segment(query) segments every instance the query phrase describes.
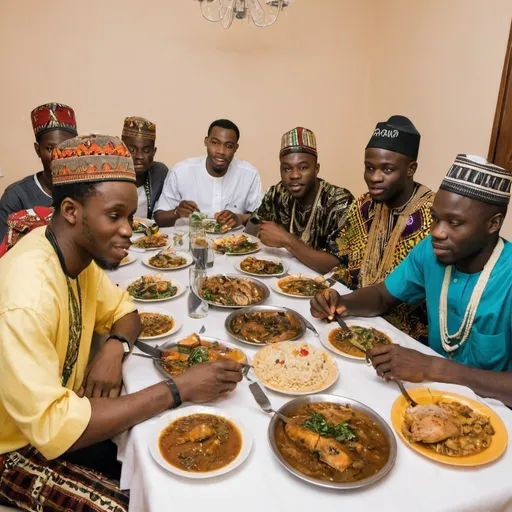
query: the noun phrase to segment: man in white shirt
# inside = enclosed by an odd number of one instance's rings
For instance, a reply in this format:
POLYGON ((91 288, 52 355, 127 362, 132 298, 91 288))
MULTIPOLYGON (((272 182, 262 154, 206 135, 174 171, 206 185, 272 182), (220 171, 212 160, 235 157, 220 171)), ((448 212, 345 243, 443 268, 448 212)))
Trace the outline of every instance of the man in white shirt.
POLYGON ((161 226, 173 226, 177 219, 188 216, 195 211, 199 211, 217 219, 219 223, 233 227, 246 223, 254 210, 260 205, 262 193, 261 182, 257 169, 248 162, 234 159, 240 135, 238 127, 229 120, 222 119, 213 122, 210 126, 204 142, 207 149, 207 156, 187 159, 175 165, 167 177, 160 198, 156 204, 154 216, 157 223, 161 226))

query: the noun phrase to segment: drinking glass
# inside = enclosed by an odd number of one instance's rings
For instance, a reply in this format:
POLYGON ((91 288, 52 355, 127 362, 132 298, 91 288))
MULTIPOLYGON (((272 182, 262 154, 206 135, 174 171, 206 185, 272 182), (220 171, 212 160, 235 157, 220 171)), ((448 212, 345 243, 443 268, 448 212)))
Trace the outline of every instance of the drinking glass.
POLYGON ((207 316, 209 307, 205 301, 201 299, 199 292, 203 283, 207 276, 206 271, 201 269, 193 268, 193 267, 189 269, 189 279, 190 291, 188 297, 188 311, 189 317, 197 319, 204 318, 207 316))
POLYGON ((211 242, 207 239, 204 230, 191 233, 190 238, 190 250, 195 262, 195 268, 199 270, 205 270, 208 268, 212 268, 214 263, 214 254, 211 246, 211 242))

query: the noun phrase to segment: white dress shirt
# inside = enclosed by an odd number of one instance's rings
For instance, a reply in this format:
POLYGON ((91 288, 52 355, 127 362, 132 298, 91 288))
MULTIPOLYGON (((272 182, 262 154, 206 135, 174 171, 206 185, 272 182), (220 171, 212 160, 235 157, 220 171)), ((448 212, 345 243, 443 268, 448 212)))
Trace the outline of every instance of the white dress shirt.
POLYGON ((142 218, 146 218, 148 214, 148 210, 147 199, 146 191, 144 186, 139 186, 141 187, 137 187, 138 199, 138 207, 134 217, 142 218))
POLYGON ((182 200, 194 201, 202 212, 210 217, 224 210, 229 210, 234 213, 241 214, 253 212, 260 205, 262 197, 262 188, 259 174, 256 168, 248 162, 233 159, 225 175, 217 178, 210 175, 206 168, 206 157, 198 157, 185 160, 175 165, 169 173, 165 181, 161 196, 155 206, 155 211, 161 210, 168 211, 175 209, 182 200))

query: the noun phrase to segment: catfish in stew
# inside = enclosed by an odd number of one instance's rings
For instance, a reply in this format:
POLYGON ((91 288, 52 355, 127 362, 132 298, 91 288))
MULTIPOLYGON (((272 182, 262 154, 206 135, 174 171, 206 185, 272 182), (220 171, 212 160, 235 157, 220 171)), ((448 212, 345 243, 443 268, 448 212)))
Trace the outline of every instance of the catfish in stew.
POLYGON ((332 403, 314 403, 300 406, 287 416, 296 420, 285 425, 281 420, 278 424, 275 431, 276 444, 283 457, 294 468, 305 475, 319 480, 340 483, 356 482, 376 474, 385 466, 389 458, 390 446, 384 434, 374 421, 365 414, 350 407, 332 403))
POLYGON ((241 435, 237 427, 230 421, 222 417, 210 414, 194 414, 179 419, 167 426, 162 432, 159 439, 159 447, 162 457, 170 464, 182 470, 192 472, 207 472, 219 469, 231 463, 240 453, 242 445, 241 435))

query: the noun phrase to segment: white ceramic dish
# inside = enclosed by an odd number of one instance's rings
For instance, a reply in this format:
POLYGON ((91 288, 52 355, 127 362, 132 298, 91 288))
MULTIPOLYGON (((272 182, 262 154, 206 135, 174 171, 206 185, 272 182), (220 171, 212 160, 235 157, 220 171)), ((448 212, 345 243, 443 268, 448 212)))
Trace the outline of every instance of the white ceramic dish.
POLYGON ((174 324, 173 328, 166 332, 156 336, 146 337, 141 336, 137 339, 144 341, 149 341, 158 340, 171 335, 177 332, 182 328, 183 324, 183 320, 175 315, 171 313, 162 307, 155 306, 155 307, 146 306, 138 309, 138 313, 156 313, 170 317, 173 320, 174 324))
POLYGON ((280 258, 263 256, 259 259, 269 261, 279 264, 280 262, 283 266, 284 271, 279 273, 273 274, 258 274, 249 272, 241 268, 241 264, 246 258, 235 262, 234 265, 235 269, 240 272, 248 275, 260 278, 271 277, 276 277, 281 276, 287 273, 290 266, 290 263, 280 258))
POLYGON ((172 473, 186 478, 195 479, 201 479, 210 478, 225 474, 239 467, 247 458, 250 453, 252 446, 252 437, 250 432, 242 422, 241 422, 230 413, 219 408, 204 406, 190 406, 167 412, 156 421, 150 441, 149 446, 150 452, 156 462, 163 468, 172 473), (210 414, 222 417, 232 422, 239 430, 242 440, 242 447, 237 457, 229 464, 219 469, 208 472, 189 472, 172 465, 165 460, 161 454, 159 447, 159 439, 162 431, 177 419, 194 414, 210 414))
POLYGON ((130 264, 135 262, 136 260, 137 262, 138 257, 136 254, 131 251, 129 251, 129 254, 123 260, 119 265, 119 267, 123 267, 130 264))
MULTIPOLYGON (((177 292, 174 296, 166 298, 150 299, 140 299, 132 297, 134 301, 141 302, 145 302, 149 303, 156 302, 161 302, 175 299, 182 295, 187 291, 188 287, 182 284, 178 281, 174 279, 162 279, 165 281, 171 281, 172 285, 177 287, 177 292)), ((129 281, 120 286, 125 290, 127 290, 129 285, 138 280, 141 276, 139 278, 133 279, 129 281)))
POLYGON ((288 276, 276 279, 270 283, 271 288, 276 292, 282 295, 293 298, 300 299, 307 299, 309 300, 315 296, 305 296, 290 294, 285 292, 279 287, 278 282, 283 279, 290 277, 302 277, 312 279, 314 279, 322 276, 317 275, 309 274, 304 274, 295 274, 291 276, 288 276))
MULTIPOLYGON (((340 327, 334 322, 320 332, 320 340, 324 347, 330 351, 347 359, 360 362, 365 362, 365 356, 360 357, 348 354, 340 350, 331 344, 329 340, 329 334, 334 330, 338 329, 340 327)), ((385 335, 390 338, 393 343, 395 343, 392 332, 385 328, 377 327, 366 320, 362 319, 344 319, 348 326, 359 326, 367 328, 373 328, 381 332, 385 335)))
MULTIPOLYGON (((235 253, 223 252, 213 249, 217 254, 225 254, 229 256, 244 256, 246 255, 255 253, 261 250, 261 243, 259 239, 259 238, 246 234, 248 235, 245 235, 250 242, 258 244, 257 248, 251 250, 246 252, 240 253, 235 253)), ((232 236, 240 236, 238 235, 233 235, 225 234, 225 235, 216 239, 214 239, 214 242, 219 240, 217 239, 221 238, 226 238, 232 236)))
POLYGON ((184 252, 180 251, 176 251, 176 256, 180 256, 186 259, 186 263, 178 267, 170 268, 162 268, 154 266, 149 263, 149 260, 158 254, 153 254, 142 259, 142 262, 145 266, 158 271, 173 271, 183 269, 193 264, 194 260, 191 254, 184 252))

